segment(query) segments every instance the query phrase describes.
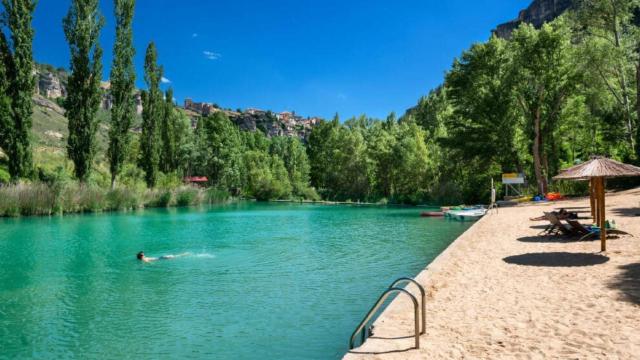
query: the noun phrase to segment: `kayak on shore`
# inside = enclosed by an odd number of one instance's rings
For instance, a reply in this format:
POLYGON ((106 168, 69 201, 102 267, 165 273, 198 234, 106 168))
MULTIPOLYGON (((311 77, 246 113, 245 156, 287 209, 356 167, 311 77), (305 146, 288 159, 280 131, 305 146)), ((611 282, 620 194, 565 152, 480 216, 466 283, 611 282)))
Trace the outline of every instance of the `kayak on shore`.
POLYGON ((419 215, 422 217, 444 217, 446 213, 442 212, 434 211, 432 212, 423 212, 419 215))

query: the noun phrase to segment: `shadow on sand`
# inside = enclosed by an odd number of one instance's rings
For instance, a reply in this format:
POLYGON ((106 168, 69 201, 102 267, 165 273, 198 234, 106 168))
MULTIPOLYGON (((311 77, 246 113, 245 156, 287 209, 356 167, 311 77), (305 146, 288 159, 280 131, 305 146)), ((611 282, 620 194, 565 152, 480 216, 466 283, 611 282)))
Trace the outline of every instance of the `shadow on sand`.
POLYGON ((640 263, 634 263, 625 265, 619 267, 622 271, 609 285, 610 289, 615 289, 621 291, 621 299, 632 303, 640 305, 640 263))
POLYGON ((357 351, 353 350, 352 350, 348 352, 354 354, 371 355, 378 355, 396 353, 402 353, 417 349, 414 346, 410 348, 396 350, 392 350, 376 352, 357 351))
MULTIPOLYGON (((600 241, 600 238, 596 236, 591 236, 583 239, 581 236, 577 236, 569 237, 565 236, 541 235, 536 236, 527 236, 516 239, 521 242, 528 243, 562 243, 585 242, 591 242, 600 241)), ((606 240, 613 240, 621 238, 616 235, 608 235, 606 240)))
POLYGON ((640 216, 640 208, 615 208, 609 211, 611 212, 611 213, 617 216, 626 217, 636 217, 640 216))
POLYGON ((512 256, 507 257, 503 259, 506 263, 527 266, 552 267, 573 267, 592 266, 602 264, 609 261, 609 257, 600 254, 582 253, 554 252, 547 253, 530 253, 512 256))

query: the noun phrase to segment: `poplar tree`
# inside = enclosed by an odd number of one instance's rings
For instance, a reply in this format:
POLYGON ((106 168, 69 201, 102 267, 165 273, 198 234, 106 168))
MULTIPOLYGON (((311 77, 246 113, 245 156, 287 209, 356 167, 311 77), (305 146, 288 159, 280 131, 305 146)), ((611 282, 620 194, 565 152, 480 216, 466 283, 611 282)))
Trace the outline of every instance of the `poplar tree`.
POLYGON ((11 99, 9 93, 9 87, 10 85, 8 76, 9 76, 7 67, 9 58, 8 45, 4 33, 0 32, 0 149, 2 149, 8 154, 13 142, 12 140, 13 130, 13 122, 11 106, 11 99))
POLYGON ((115 0, 116 39, 113 52, 114 54, 110 77, 111 81, 111 95, 113 99, 113 106, 111 110, 111 125, 109 133, 109 141, 108 156, 110 164, 111 180, 111 188, 115 188, 117 178, 127 157, 127 153, 130 143, 130 129, 135 116, 135 104, 133 96, 135 89, 135 71, 133 63, 135 52, 133 45, 132 24, 135 5, 135 0, 115 0))
POLYGON ((32 23, 33 14, 36 5, 34 0, 2 0, 6 24, 11 33, 11 46, 4 34, 0 34, 0 55, 2 63, 0 73, 0 122, 0 145, 9 156, 9 172, 13 180, 31 175, 33 166, 30 139, 30 133, 32 125, 32 99, 35 83, 35 79, 33 71, 33 54, 32 45, 34 34, 32 23))
POLYGON ((175 111, 173 99, 173 91, 171 88, 166 91, 165 98, 165 105, 160 130, 162 143, 161 158, 161 169, 165 174, 176 170, 176 143, 174 127, 176 118, 175 115, 175 111))
POLYGON ((63 21, 64 32, 70 47, 71 57, 71 73, 68 80, 67 91, 68 95, 64 105, 68 122, 69 133, 67 150, 69 158, 74 162, 76 178, 83 182, 87 179, 90 173, 95 152, 95 136, 99 121, 96 116, 101 100, 100 85, 102 70, 102 50, 98 43, 100 30, 105 22, 98 9, 98 0, 72 0, 69 10, 63 21))
POLYGON ((149 187, 154 187, 157 181, 159 164, 160 160, 158 123, 161 119, 163 115, 163 104, 162 93, 160 89, 160 84, 163 72, 162 68, 157 63, 157 52, 155 44, 151 42, 146 50, 145 63, 145 80, 148 89, 142 93, 143 108, 142 119, 142 132, 140 140, 140 148, 141 156, 139 160, 139 165, 145 172, 145 179, 149 187))

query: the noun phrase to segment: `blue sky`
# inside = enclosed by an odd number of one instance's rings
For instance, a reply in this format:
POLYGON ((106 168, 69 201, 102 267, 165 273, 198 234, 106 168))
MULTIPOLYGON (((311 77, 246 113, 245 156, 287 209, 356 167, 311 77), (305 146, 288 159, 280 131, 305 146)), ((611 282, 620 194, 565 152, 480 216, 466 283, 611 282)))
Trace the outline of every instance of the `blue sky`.
MULTIPOLYGON (((531 0, 414 0, 382 1, 240 0, 228 1, 180 0, 138 0, 134 22, 134 39, 137 50, 138 87, 143 87, 142 70, 145 47, 151 40, 156 42, 166 77, 174 89, 178 103, 189 97, 197 101, 213 102, 232 109, 254 107, 274 111, 293 110, 302 115, 331 118, 337 111, 343 119, 362 114, 383 118, 393 110, 400 115, 423 95, 442 82, 444 73, 450 66, 454 58, 473 43, 486 40, 496 25, 516 17, 519 11, 529 4, 531 0)), ((68 10, 69 0, 39 0, 34 19, 36 34, 34 45, 36 61, 68 67, 69 52, 62 29, 62 19, 68 10)), ((113 0, 101 0, 101 9, 107 21, 100 40, 104 50, 105 80, 109 72, 114 33, 113 0)))

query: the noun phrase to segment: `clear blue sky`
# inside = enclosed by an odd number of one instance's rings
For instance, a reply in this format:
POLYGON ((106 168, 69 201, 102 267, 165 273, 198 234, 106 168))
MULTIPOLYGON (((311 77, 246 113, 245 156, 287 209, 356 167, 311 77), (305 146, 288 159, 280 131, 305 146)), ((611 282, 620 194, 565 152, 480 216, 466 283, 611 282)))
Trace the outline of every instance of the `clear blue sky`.
MULTIPOLYGON (((186 96, 198 101, 214 102, 233 109, 252 107, 276 111, 293 110, 302 115, 314 115, 330 118, 338 111, 343 119, 364 113, 381 118, 394 111, 400 115, 423 95, 442 82, 444 73, 450 66, 454 58, 473 43, 487 40, 491 30, 498 24, 517 17, 518 11, 529 5, 530 0, 435 0, 369 1, 329 0, 318 1, 300 0, 215 0, 138 0, 134 23, 134 39, 137 50, 138 87, 143 87, 142 68, 145 47, 152 40, 158 45, 159 60, 180 104, 186 96)), ((36 61, 68 67, 69 55, 61 24, 70 0, 39 0, 34 20, 36 33, 34 46, 36 61)), ((109 72, 114 33, 113 0, 101 0, 101 9, 107 21, 100 40, 105 52, 105 80, 109 72)))

